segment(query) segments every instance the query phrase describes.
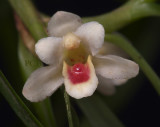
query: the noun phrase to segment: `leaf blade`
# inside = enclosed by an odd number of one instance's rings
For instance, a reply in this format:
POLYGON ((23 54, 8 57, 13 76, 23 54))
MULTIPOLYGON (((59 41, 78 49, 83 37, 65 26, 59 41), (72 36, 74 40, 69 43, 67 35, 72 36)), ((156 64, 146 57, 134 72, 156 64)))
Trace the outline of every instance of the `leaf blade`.
POLYGON ((0 91, 5 98, 8 102, 17 115, 24 123, 27 127, 43 127, 43 126, 38 120, 27 107, 24 103, 16 93, 7 80, 1 71, 0 72, 0 91))

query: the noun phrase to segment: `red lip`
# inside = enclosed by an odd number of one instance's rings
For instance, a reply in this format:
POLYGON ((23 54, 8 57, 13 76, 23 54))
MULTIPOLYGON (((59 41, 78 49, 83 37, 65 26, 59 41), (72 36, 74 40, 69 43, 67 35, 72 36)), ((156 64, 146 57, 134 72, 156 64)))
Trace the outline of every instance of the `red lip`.
POLYGON ((71 82, 75 85, 79 83, 82 83, 87 81, 88 79, 89 81, 90 76, 90 72, 89 68, 87 64, 78 63, 73 66, 68 66, 68 70, 66 71, 68 71, 68 75, 71 82))

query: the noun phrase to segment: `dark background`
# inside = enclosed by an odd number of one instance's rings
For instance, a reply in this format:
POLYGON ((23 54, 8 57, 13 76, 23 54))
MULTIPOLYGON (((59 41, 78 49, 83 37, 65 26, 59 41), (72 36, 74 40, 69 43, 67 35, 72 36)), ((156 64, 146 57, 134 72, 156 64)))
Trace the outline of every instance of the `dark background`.
MULTIPOLYGON (((150 127, 160 127, 160 102, 159 97, 146 77, 145 77, 141 71, 138 79, 142 79, 140 86, 137 90, 136 94, 131 98, 129 104, 125 106, 125 109, 118 113, 119 119, 128 127, 143 127, 141 126, 150 127)), ((160 31, 160 17, 148 17, 150 18, 145 18, 128 25, 124 28, 118 31, 124 34, 132 41, 134 45, 141 53, 146 59, 156 72, 160 76, 160 60, 159 62, 160 54, 159 48, 160 39, 159 35, 160 31)), ((112 0, 108 1, 100 0, 71 0, 34 0, 34 3, 38 10, 50 16, 52 16, 55 12, 60 10, 67 11, 77 14, 82 17, 87 16, 91 16, 100 14, 111 11, 120 6, 126 1, 122 0, 112 0)), ((0 94, 0 127, 11 127, 13 122, 15 125, 22 124, 15 114, 3 97, 0 94)), ((12 10, 9 5, 5 0, 1 0, 0 2, 1 12, 0 10, 2 20, 0 26, 2 26, 5 21, 9 21, 10 28, 14 28, 14 21, 12 15, 12 10)), ((6 61, 10 55, 9 56, 9 51, 5 58, 1 55, 1 67, 2 71, 6 74, 11 82, 13 82, 9 75, 5 64, 11 64, 6 61)), ((9 28, 6 30, 4 26, 1 30, 1 42, 0 40, 1 45, 5 47, 5 45, 1 44, 8 40, 6 39, 9 28)), ((9 47, 16 47, 12 43, 9 47)), ((0 55, 6 52, 0 51, 0 55)), ((16 30, 13 32, 15 37, 16 30)), ((12 41, 11 39, 7 41, 12 41)), ((16 51, 15 54, 16 56, 16 51)))

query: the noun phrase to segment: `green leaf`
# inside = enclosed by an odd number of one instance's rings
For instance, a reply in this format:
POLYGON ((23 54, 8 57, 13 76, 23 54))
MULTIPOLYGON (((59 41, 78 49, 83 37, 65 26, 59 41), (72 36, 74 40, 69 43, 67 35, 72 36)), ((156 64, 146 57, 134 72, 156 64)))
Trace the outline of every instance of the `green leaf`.
MULTIPOLYGON (((25 81, 34 70, 40 67, 42 67, 42 64, 37 57, 32 55, 27 49, 24 45, 22 41, 23 40, 19 40, 19 44, 18 51, 20 66, 21 71, 24 81, 25 81)), ((40 119, 45 126, 46 127, 55 127, 56 125, 55 119, 53 113, 52 106, 49 98, 41 102, 36 103, 32 103, 33 106, 39 119, 40 119)))
POLYGON ((103 101, 98 95, 93 95, 93 96, 86 98, 78 100, 77 101, 78 104, 82 111, 85 115, 89 121, 92 126, 93 127, 124 127, 124 126, 120 121, 114 114, 107 106, 103 101))
MULTIPOLYGON (((25 25, 32 35, 33 37, 36 41, 40 39, 41 38, 46 36, 46 33, 43 27, 43 25, 38 18, 38 16, 36 10, 30 0, 22 0, 24 1, 18 0, 9 0, 9 1, 11 5, 15 10, 16 12, 20 17, 25 25)), ((33 59, 33 56, 26 51, 24 51, 23 45, 20 44, 20 47, 23 48, 18 50, 20 50, 19 54, 21 70, 22 70, 24 77, 24 79, 28 77, 31 72, 35 70, 35 68, 39 67, 39 63, 35 57, 33 59), (34 65, 37 64, 38 64, 38 65, 34 65), (32 64, 33 62, 33 66, 32 64)), ((35 104, 37 108, 34 109, 37 109, 42 108, 43 110, 37 111, 37 112, 48 127, 50 127, 52 125, 53 121, 52 119, 46 119, 51 117, 46 117, 45 118, 46 114, 45 112, 43 113, 45 115, 42 115, 42 113, 39 112, 45 111, 49 112, 48 113, 49 116, 54 116, 50 114, 52 113, 47 111, 50 111, 51 111, 51 105, 50 107, 49 105, 50 109, 48 109, 44 110, 45 107, 45 104, 40 104, 41 102, 37 103, 39 104, 35 104)), ((68 109, 67 111, 69 111, 68 109)))
POLYGON ((35 56, 30 53, 29 51, 24 45, 21 39, 19 39, 18 52, 19 62, 21 71, 23 78, 24 81, 26 81, 26 80, 31 73, 35 70, 43 66, 42 62, 35 56))
POLYGON ((17 115, 24 123, 27 127, 43 127, 42 125, 32 113, 27 107, 16 93, 7 80, 1 71, 0 72, 0 91, 5 98, 8 102, 17 115))

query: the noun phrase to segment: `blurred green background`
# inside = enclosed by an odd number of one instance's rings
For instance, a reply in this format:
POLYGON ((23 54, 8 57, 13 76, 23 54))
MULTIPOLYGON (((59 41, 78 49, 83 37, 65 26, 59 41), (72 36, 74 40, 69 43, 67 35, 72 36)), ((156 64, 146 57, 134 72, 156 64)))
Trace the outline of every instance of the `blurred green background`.
MULTIPOLYGON (((128 127, 133 127, 152 126, 156 127, 160 126, 159 120, 160 108, 160 102, 159 97, 148 80, 140 70, 139 76, 131 80, 126 84, 117 88, 117 92, 114 96, 110 96, 106 97, 98 93, 100 97, 104 99, 106 103, 124 124, 128 127)), ((0 0, 0 59, 0 68, 3 72, 18 94, 27 102, 22 95, 21 92, 24 82, 22 81, 22 77, 20 73, 19 66, 17 51, 18 41, 18 33, 15 26, 15 22, 13 17, 14 13, 7 0, 0 0)), ((119 32, 125 35, 144 57, 153 68, 156 73, 160 76, 160 49, 159 51, 160 43, 160 17, 149 17, 134 22, 119 30, 119 32)), ((39 11, 51 17, 56 11, 61 10, 68 11, 79 15, 83 17, 96 15, 111 11, 120 6, 126 1, 123 0, 118 0, 106 1, 100 0, 92 1, 80 0, 76 1, 72 0, 64 1, 66 0, 57 0, 53 1, 49 0, 34 0, 33 2, 39 11)), ((11 127, 24 126, 20 120, 15 114, 1 94, 0 95, 0 126, 5 127, 11 127)), ((56 118, 59 120, 58 125, 61 126, 67 126, 67 119, 65 115, 65 106, 63 100, 63 96, 59 90, 56 93, 52 95, 52 100, 56 100, 56 102, 52 101, 55 112, 56 118), (60 99, 57 102, 57 96, 60 99), (63 117, 62 119, 61 114, 63 117), (61 107, 58 106, 61 105, 61 107)), ((73 104, 79 117, 82 122, 83 120, 81 127, 89 124, 87 119, 85 119, 80 110, 73 100, 73 104)))

